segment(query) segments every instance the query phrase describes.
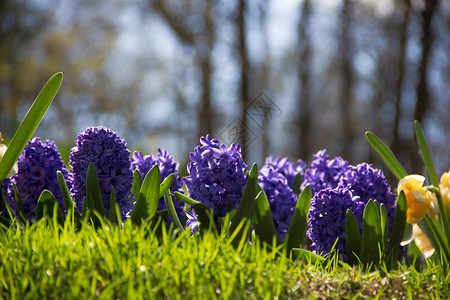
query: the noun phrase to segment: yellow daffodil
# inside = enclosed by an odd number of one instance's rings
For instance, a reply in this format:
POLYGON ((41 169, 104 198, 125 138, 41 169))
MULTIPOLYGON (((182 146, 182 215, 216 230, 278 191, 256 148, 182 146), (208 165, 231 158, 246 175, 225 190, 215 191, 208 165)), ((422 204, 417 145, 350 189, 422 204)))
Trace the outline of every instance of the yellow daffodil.
POLYGON ((439 185, 442 197, 443 202, 446 212, 448 219, 450 216, 450 169, 449 172, 445 172, 441 177, 440 181, 440 185, 439 185))
POLYGON ((421 251, 422 251, 426 258, 430 257, 434 254, 435 250, 426 234, 423 232, 417 224, 413 224, 413 237, 414 241, 421 251))
MULTIPOLYGON (((0 161, 1 161, 3 157, 6 152, 7 148, 7 146, 2 144, 3 139, 2 138, 1 131, 0 134, 0 161)), ((15 163, 12 170, 11 170, 7 176, 8 177, 10 177, 17 173, 17 168, 18 170, 17 163, 15 163)))
POLYGON ((423 184, 425 180, 425 177, 418 175, 408 175, 400 180, 398 187, 398 193, 403 191, 406 197, 407 203, 407 223, 414 224, 420 222, 425 216, 428 212, 432 218, 435 215, 434 204, 432 200, 432 193, 423 189, 423 184))

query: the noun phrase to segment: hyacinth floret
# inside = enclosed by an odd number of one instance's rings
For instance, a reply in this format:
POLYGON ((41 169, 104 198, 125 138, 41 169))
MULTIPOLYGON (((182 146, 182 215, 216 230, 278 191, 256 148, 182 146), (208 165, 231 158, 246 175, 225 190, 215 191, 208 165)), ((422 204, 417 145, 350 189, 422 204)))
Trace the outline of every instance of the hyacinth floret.
POLYGON ((265 164, 263 167, 267 166, 271 166, 275 172, 282 174, 287 180, 288 185, 292 188, 295 176, 296 177, 299 173, 303 179, 304 174, 304 170, 306 169, 306 164, 304 161, 300 160, 297 161, 297 166, 295 163, 291 163, 287 157, 281 158, 283 157, 279 157, 275 159, 270 154, 265 160, 265 164))
POLYGON ((54 141, 48 141, 42 142, 38 136, 30 140, 19 157, 18 162, 18 171, 15 175, 11 177, 8 186, 8 197, 11 203, 10 204, 13 210, 17 210, 12 182, 17 186, 18 192, 22 203, 25 216, 30 220, 34 219, 37 202, 43 190, 46 189, 52 192, 55 197, 58 204, 65 215, 66 209, 62 197, 57 178, 57 171, 61 171, 63 175, 66 179, 66 183, 69 189, 71 186, 71 182, 67 180, 68 176, 68 172, 63 162, 54 141))
POLYGON ((359 201, 359 196, 354 196, 349 188, 338 187, 334 189, 326 188, 321 190, 315 194, 311 200, 310 209, 308 215, 308 222, 309 228, 306 235, 312 240, 311 248, 315 253, 324 255, 330 252, 337 238, 339 238, 335 248, 341 255, 345 256, 345 222, 347 209, 351 209, 359 223, 360 228, 365 204, 359 201))
POLYGON ((392 227, 396 205, 396 194, 391 193, 391 189, 382 171, 373 167, 372 165, 366 163, 362 163, 356 166, 350 166, 342 176, 337 186, 346 187, 352 190, 353 195, 359 196, 359 200, 365 204, 371 199, 376 201, 380 204, 384 203, 388 216, 390 227, 392 227))
POLYGON ((111 188, 114 187, 116 192, 116 200, 119 205, 122 217, 126 217, 133 207, 133 200, 131 192, 131 187, 133 179, 133 175, 130 167, 131 163, 130 154, 125 141, 119 137, 117 133, 106 127, 102 126, 97 127, 90 127, 78 135, 75 147, 71 149, 69 163, 72 168, 70 175, 73 185, 70 191, 73 198, 79 211, 82 209, 83 200, 86 195, 86 176, 88 167, 91 162, 95 165, 98 175, 102 200, 107 214, 109 213, 111 188))
POLYGON ((215 217, 223 217, 230 211, 236 208, 242 195, 246 181, 246 177, 245 173, 246 165, 242 157, 240 145, 233 144, 228 148, 223 144, 219 144, 219 140, 211 139, 210 134, 200 139, 201 145, 197 146, 190 154, 191 161, 187 167, 189 175, 183 179, 191 198, 204 204, 213 209, 215 217))
POLYGON ((259 173, 258 182, 266 194, 268 199, 278 239, 283 241, 289 228, 296 204, 296 198, 293 191, 290 187, 287 179, 280 168, 275 168, 272 163, 267 164, 267 159, 266 164, 261 168, 259 173))
MULTIPOLYGON (((179 163, 165 150, 159 147, 157 155, 150 154, 145 156, 139 151, 134 151, 131 162, 131 170, 133 171, 136 169, 140 171, 142 177, 144 178, 149 171, 156 165, 159 167, 161 176, 161 182, 168 176, 171 174, 175 174, 175 178, 170 188, 171 193, 177 192, 184 193, 182 186, 183 185, 182 178, 177 175, 179 171, 179 163)), ((184 207, 184 203, 175 198, 172 198, 175 209, 178 216, 182 221, 185 217, 183 211, 184 207)), ((162 210, 166 209, 164 198, 162 197, 158 203, 158 210, 162 210)))
POLYGON ((313 195, 319 191, 325 188, 334 188, 337 186, 341 176, 347 169, 349 165, 348 162, 341 157, 336 157, 330 160, 330 156, 326 153, 326 150, 320 150, 314 156, 313 154, 314 159, 308 169, 305 170, 303 180, 301 187, 302 189, 308 185, 310 185, 313 195))

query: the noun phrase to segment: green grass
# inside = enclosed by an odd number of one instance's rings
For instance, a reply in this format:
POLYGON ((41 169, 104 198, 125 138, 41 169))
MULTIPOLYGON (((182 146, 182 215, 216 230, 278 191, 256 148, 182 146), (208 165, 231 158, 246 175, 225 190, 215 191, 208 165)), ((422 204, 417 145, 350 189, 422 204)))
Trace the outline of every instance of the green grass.
POLYGON ((377 298, 418 299, 427 297, 444 299, 450 293, 449 278, 442 278, 442 271, 432 263, 422 272, 406 268, 392 272, 386 276, 381 276, 379 272, 368 273, 343 265, 320 266, 287 259, 281 252, 268 251, 256 244, 243 243, 236 249, 225 236, 217 237, 208 232, 201 238, 192 238, 188 230, 174 238, 173 232, 158 237, 143 226, 135 229, 129 221, 120 230, 115 226, 106 226, 96 232, 92 227, 85 226, 76 233, 67 221, 64 230, 59 230, 42 222, 23 229, 15 227, 0 231, 0 298, 13 299, 61 298, 68 299, 86 299, 90 298, 111 299, 150 299, 157 298, 180 299, 251 298, 260 299, 287 298, 377 298))

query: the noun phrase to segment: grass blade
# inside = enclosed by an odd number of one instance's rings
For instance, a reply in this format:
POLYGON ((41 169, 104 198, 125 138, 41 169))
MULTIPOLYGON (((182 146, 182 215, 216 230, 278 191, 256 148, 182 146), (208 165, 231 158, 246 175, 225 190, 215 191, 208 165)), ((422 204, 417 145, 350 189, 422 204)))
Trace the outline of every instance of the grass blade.
MULTIPOLYGON (((245 222, 252 219, 254 209, 255 205, 255 198, 257 189, 258 179, 258 168, 255 162, 252 167, 248 176, 246 184, 236 212, 231 220, 231 223, 229 229, 229 234, 232 235, 238 226, 241 222, 245 222)), ((241 226, 241 230, 236 235, 233 241, 233 245, 237 247, 242 237, 245 233, 243 230, 248 227, 244 226, 241 226)), ((248 234, 248 230, 246 233, 248 234)))
POLYGON ((399 180, 408 175, 408 174, 389 147, 385 144, 374 134, 370 132, 366 132, 366 137, 368 141, 371 145, 381 157, 386 165, 389 169, 399 180))
POLYGON ((357 220, 352 211, 348 209, 346 213, 345 227, 346 243, 346 254, 349 259, 349 264, 354 265, 358 264, 359 260, 358 258, 361 254, 361 237, 359 228, 357 220))
POLYGON ((269 245, 272 245, 273 240, 276 235, 276 231, 271 212, 269 203, 266 195, 263 189, 259 185, 258 187, 259 193, 256 198, 255 211, 253 217, 253 221, 254 229, 256 234, 261 240, 269 245))
POLYGON ((308 184, 301 193, 298 199, 292 219, 288 231, 287 236, 285 241, 288 252, 293 248, 301 248, 304 244, 306 240, 306 233, 308 226, 307 224, 308 218, 307 216, 309 211, 311 198, 312 198, 312 192, 310 187, 308 184))
POLYGON ((62 73, 57 73, 51 77, 44 86, 35 100, 31 107, 12 139, 4 156, 0 162, 0 184, 2 183, 12 168, 27 144, 32 137, 42 119, 56 94, 61 84, 63 76, 62 73))

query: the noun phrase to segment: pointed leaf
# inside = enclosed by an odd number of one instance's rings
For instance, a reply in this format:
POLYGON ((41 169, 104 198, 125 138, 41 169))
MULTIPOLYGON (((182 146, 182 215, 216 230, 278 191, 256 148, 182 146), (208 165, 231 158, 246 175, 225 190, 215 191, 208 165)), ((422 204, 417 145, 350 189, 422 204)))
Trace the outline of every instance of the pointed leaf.
POLYGON ((160 171, 158 165, 155 165, 147 174, 145 177, 140 190, 138 196, 135 206, 131 214, 131 220, 133 224, 140 225, 142 221, 153 217, 157 211, 160 191, 160 171))
POLYGON ((172 198, 169 193, 166 193, 165 197, 164 195, 164 199, 167 211, 170 218, 176 227, 182 231, 184 231, 184 229, 179 219, 177 214, 173 203, 172 198))
POLYGON ((111 224, 115 224, 116 220, 116 194, 114 186, 112 186, 110 198, 109 215, 109 217, 108 218, 111 224))
MULTIPOLYGON (((406 223, 406 216, 407 204, 405 195, 402 190, 397 199, 396 207, 393 224, 391 233, 388 244, 390 251, 398 251, 405 231, 406 223)), ((398 257, 395 254, 394 257, 398 257)))
POLYGON ((139 170, 137 169, 135 169, 133 173, 133 181, 131 190, 135 200, 136 198, 137 200, 138 196, 139 192, 141 188, 142 182, 142 176, 139 170))
POLYGON ((210 211, 208 207, 202 203, 199 202, 194 200, 189 197, 178 192, 175 192, 174 196, 179 200, 187 204, 192 206, 195 211, 196 215, 197 218, 200 224, 199 227, 200 228, 208 229, 210 225, 214 225, 210 222, 210 211))
POLYGON ((292 253, 295 258, 306 262, 309 264, 319 264, 323 265, 327 263, 327 262, 326 258, 319 255, 313 253, 304 249, 297 248, 293 248, 295 249, 292 249, 292 253))
POLYGON ((0 184, 2 183, 12 168, 27 144, 34 134, 38 126, 55 96, 61 84, 63 76, 62 73, 57 73, 51 77, 44 86, 35 100, 31 107, 12 139, 4 156, 0 161, 0 184))
POLYGON ((408 174, 389 147, 385 144, 374 134, 370 132, 366 132, 366 137, 368 141, 371 145, 381 157, 386 165, 389 169, 399 180, 408 175, 408 174))
POLYGON ((12 185, 13 185, 14 196, 16 203, 17 214, 18 214, 23 222, 25 222, 27 221, 27 217, 25 214, 22 201, 18 191, 17 187, 13 181, 12 185))
POLYGON ((300 173, 298 173, 294 178, 292 186, 292 191, 297 195, 301 193, 301 189, 302 177, 300 173))
POLYGON ((57 170, 57 178, 61 193, 62 197, 67 213, 67 215, 73 215, 75 221, 79 226, 79 221, 82 219, 81 216, 76 208, 72 198, 71 197, 65 180, 64 176, 61 171, 57 170))
POLYGON ((58 223, 63 226, 64 224, 64 218, 60 208, 53 194, 48 190, 44 190, 38 199, 38 202, 36 207, 35 220, 38 221, 45 217, 52 219, 55 211, 55 209, 57 214, 56 216, 58 223))
POLYGON ((175 178, 175 176, 174 174, 170 174, 170 175, 166 177, 163 181, 160 186, 160 189, 159 198, 163 197, 169 190, 175 178))
POLYGON ((375 203, 371 200, 369 200, 365 208, 363 216, 363 223, 362 238, 360 259, 363 264, 368 264, 373 263, 378 264, 380 258, 379 247, 382 241, 381 226, 381 220, 375 203))
POLYGON ((434 187, 439 188, 439 183, 431 157, 429 151, 425 137, 420 124, 417 120, 415 121, 414 122, 414 127, 416 136, 424 163, 426 168, 426 171, 431 182, 431 183, 434 187))
POLYGON ((307 223, 308 221, 308 214, 310 206, 310 202, 312 197, 312 192, 310 187, 308 184, 303 190, 298 198, 294 213, 289 227, 285 243, 288 251, 293 248, 297 247, 301 248, 304 244, 306 240, 306 232, 308 227, 307 223))
MULTIPOLYGON (((231 220, 231 223, 229 229, 229 234, 232 235, 238 226, 241 222, 245 222, 252 219, 255 203, 255 198, 257 189, 258 179, 258 171, 256 163, 254 163, 251 169, 247 179, 243 194, 241 198, 236 212, 231 220)), ((245 234, 244 229, 245 231, 246 226, 241 226, 241 230, 239 232, 235 237, 232 244, 236 247, 238 246, 243 234, 245 234)))
POLYGON ((10 224, 11 216, 7 207, 7 205, 5 199, 7 199, 7 197, 6 190, 2 189, 0 189, 0 223, 8 227, 10 224))
POLYGON ((381 229, 382 233, 382 250, 384 254, 384 252, 388 244, 389 236, 389 221, 387 211, 385 206, 382 202, 380 205, 381 229))
POLYGON ((92 206, 88 206, 92 209, 98 212, 102 217, 106 216, 104 205, 102 200, 100 188, 97 171, 95 165, 91 162, 88 167, 86 178, 86 195, 88 199, 89 205, 92 201, 92 206))
POLYGON ((274 237, 276 237, 276 231, 271 212, 269 203, 266 195, 263 189, 258 185, 258 189, 259 193, 256 198, 255 213, 254 211, 253 221, 254 229, 256 234, 261 240, 269 245, 272 245, 274 237))
POLYGON ((352 265, 358 264, 358 258, 361 254, 361 236, 359 227, 356 219, 352 211, 349 208, 346 213, 345 228, 346 253, 346 255, 349 259, 349 263, 352 265))

